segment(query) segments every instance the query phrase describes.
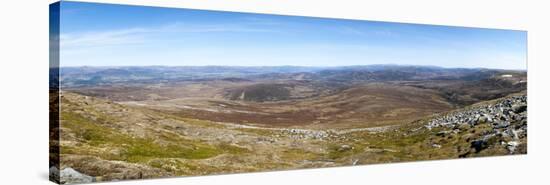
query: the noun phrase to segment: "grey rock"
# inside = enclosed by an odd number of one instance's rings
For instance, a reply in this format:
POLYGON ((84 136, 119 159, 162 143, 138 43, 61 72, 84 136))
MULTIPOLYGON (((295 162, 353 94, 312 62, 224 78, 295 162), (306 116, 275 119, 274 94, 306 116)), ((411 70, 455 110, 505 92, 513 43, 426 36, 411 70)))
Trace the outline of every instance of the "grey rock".
POLYGON ((510 154, 514 153, 514 152, 519 144, 519 142, 517 141, 511 141, 507 143, 507 149, 509 150, 510 154))
POLYGON ((474 148, 476 153, 480 152, 482 150, 487 148, 488 147, 488 143, 484 140, 483 139, 481 140, 476 140, 471 142, 471 148, 474 148))
POLYGON ((483 116, 478 119, 478 124, 482 123, 486 123, 488 120, 489 119, 485 116, 483 116))
POLYGON ((94 178, 90 176, 83 174, 71 168, 66 168, 60 171, 60 179, 62 184, 85 183, 89 183, 94 182, 94 178))
POLYGON ((502 122, 500 122, 493 127, 497 129, 503 128, 506 128, 510 126, 510 122, 504 121, 502 122))
POLYGON ((359 161, 359 159, 354 159, 356 160, 352 160, 352 165, 356 165, 359 161))
POLYGON ((516 105, 512 106, 512 109, 514 113, 518 113, 525 112, 527 109, 527 105, 516 105))
POLYGON ((59 176, 59 170, 54 166, 53 166, 49 168, 49 179, 51 180, 60 183, 58 182, 60 177, 59 176))
POLYGON ((348 151, 349 150, 350 150, 354 148, 348 145, 343 145, 337 150, 340 152, 348 151))

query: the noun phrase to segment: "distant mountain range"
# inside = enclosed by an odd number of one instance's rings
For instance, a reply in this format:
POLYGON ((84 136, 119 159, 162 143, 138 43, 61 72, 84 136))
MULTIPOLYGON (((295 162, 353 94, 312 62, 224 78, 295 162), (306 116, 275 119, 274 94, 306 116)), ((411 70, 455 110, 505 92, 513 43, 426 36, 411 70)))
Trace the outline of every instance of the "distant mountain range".
MULTIPOLYGON (((128 84, 135 83, 165 83, 181 81, 220 80, 226 79, 231 80, 264 79, 281 79, 306 80, 347 83, 352 82, 377 81, 430 80, 477 80, 487 78, 496 74, 505 72, 522 73, 526 73, 523 71, 515 71, 494 69, 476 68, 445 68, 433 66, 386 65, 366 65, 364 66, 315 67, 295 66, 263 66, 255 67, 233 66, 180 66, 176 67, 162 66, 132 66, 110 67, 62 67, 59 71, 59 77, 62 87, 76 87, 119 84, 120 83, 128 84)), ((52 75, 58 75, 55 73, 49 73, 52 75)))

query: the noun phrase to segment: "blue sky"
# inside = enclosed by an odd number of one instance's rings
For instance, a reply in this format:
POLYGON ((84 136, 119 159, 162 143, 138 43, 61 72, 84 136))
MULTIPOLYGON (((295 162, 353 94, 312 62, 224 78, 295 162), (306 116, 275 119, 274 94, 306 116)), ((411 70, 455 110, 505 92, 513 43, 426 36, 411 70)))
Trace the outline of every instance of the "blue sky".
POLYGON ((334 66, 379 64, 432 65, 446 67, 476 67, 510 69, 526 69, 527 32, 521 31, 455 27, 319 18, 211 11, 88 3, 71 2, 65 1, 61 4, 61 39, 60 66, 142 66, 157 65, 180 66, 221 65, 246 66, 270 66, 285 65, 308 66, 334 66))

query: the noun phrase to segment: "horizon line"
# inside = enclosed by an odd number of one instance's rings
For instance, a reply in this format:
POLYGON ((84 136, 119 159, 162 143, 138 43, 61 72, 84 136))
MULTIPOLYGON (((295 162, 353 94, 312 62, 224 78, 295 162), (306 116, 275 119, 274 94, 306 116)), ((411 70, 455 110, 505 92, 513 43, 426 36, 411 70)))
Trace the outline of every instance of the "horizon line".
MULTIPOLYGON (((87 67, 92 68, 109 68, 132 67, 236 67, 247 68, 270 67, 293 67, 316 68, 329 68, 350 67, 357 67, 380 66, 390 66, 413 67, 430 67, 434 68, 455 69, 479 69, 506 70, 527 71, 527 68, 523 69, 511 69, 499 68, 477 67, 446 67, 434 65, 424 65, 402 64, 367 64, 365 65, 320 65, 316 66, 308 65, 116 65, 102 66, 86 65, 64 66, 57 66, 57 68, 83 68, 87 67)), ((49 68, 54 68, 53 66, 49 68)))

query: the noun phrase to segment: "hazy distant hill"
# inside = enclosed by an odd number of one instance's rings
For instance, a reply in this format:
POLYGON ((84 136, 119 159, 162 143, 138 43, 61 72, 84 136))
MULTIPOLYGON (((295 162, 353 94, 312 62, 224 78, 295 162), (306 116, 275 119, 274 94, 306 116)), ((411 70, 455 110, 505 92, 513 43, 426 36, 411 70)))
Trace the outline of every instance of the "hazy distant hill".
POLYGON ((111 84, 121 82, 134 82, 138 83, 143 82, 163 82, 193 80, 217 79, 228 78, 237 78, 263 74, 276 73, 288 73, 311 72, 322 70, 324 68, 316 67, 279 66, 269 67, 249 67, 227 66, 184 66, 178 67, 156 66, 147 66, 145 67, 64 67, 60 69, 61 79, 63 86, 69 87, 74 86, 89 86, 105 84, 111 84))
POLYGON ((503 73, 503 70, 486 69, 477 68, 473 69, 457 68, 445 68, 430 66, 411 66, 389 65, 369 65, 367 66, 318 67, 286 66, 247 67, 237 66, 186 66, 178 67, 156 66, 134 67, 64 67, 60 69, 60 78, 62 86, 67 87, 79 87, 86 86, 107 85, 121 83, 145 83, 166 82, 189 81, 220 79, 228 79, 237 80, 250 78, 255 79, 284 80, 284 79, 307 80, 348 83, 346 82, 413 80, 477 80, 484 79, 499 73, 503 73))

